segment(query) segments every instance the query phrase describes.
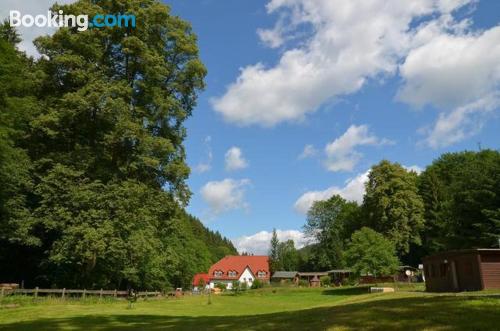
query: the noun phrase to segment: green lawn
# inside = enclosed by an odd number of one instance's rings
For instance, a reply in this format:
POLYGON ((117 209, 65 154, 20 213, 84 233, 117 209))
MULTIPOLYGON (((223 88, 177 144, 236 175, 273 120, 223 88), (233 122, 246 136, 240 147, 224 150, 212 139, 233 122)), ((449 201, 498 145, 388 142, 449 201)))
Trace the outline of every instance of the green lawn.
POLYGON ((417 329, 440 330, 500 330, 500 297, 498 292, 488 292, 469 294, 430 294, 419 291, 403 289, 396 293, 366 294, 366 288, 308 289, 277 288, 251 291, 239 296, 212 296, 212 304, 208 305, 207 296, 186 296, 180 299, 163 299, 137 302, 133 309, 127 309, 127 301, 80 301, 42 300, 33 304, 31 298, 20 298, 14 299, 21 304, 16 308, 0 308, 0 330, 196 330, 321 330, 330 329, 351 330, 368 329, 387 330, 396 329, 413 330, 417 329))

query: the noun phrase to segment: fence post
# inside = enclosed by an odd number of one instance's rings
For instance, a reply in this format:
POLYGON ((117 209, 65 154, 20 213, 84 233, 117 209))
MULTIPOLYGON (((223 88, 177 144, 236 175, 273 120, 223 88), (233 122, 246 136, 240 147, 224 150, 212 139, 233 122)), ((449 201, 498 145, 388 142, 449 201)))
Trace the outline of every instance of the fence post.
POLYGON ((118 297, 117 296, 117 291, 115 288, 114 293, 114 298, 118 297))
POLYGON ((82 298, 85 299, 86 297, 86 289, 83 289, 82 298))
POLYGON ((36 299, 38 297, 38 293, 39 287, 38 286, 36 287, 35 288, 35 292, 34 295, 36 299))
POLYGON ((99 296, 101 300, 103 295, 103 290, 101 287, 100 292, 100 296, 99 296))
POLYGON ((66 298, 65 297, 65 288, 63 288, 62 291, 62 299, 66 298))

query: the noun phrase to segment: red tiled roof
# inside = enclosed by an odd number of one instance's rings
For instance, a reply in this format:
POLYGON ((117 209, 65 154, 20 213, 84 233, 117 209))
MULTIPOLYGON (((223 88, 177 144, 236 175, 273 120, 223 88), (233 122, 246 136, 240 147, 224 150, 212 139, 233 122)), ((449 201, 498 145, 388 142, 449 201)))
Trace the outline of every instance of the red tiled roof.
POLYGON ((257 279, 269 280, 270 276, 269 267, 268 256, 226 256, 210 267, 208 274, 211 279, 228 280, 237 280, 244 271, 247 265, 257 279), (228 271, 237 271, 236 277, 228 277, 228 271), (257 277, 257 272, 262 271, 266 272, 266 277, 257 277), (214 276, 214 271, 222 271, 224 275, 220 276, 214 276))
POLYGON ((206 285, 207 284, 208 284, 210 279, 209 275, 205 273, 199 273, 194 275, 192 285, 195 286, 199 286, 200 279, 203 279, 206 285))

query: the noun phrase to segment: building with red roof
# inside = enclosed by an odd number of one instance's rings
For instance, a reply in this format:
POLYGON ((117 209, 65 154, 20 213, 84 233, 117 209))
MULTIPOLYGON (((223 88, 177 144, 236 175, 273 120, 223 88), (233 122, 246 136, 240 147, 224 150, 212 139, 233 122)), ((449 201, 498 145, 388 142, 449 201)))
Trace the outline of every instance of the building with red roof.
MULTIPOLYGON (((269 282, 270 278, 269 264, 269 260, 268 256, 226 256, 211 266, 208 272, 209 281, 206 282, 212 289, 216 283, 225 283, 230 290, 234 281, 247 284, 247 286, 251 286, 254 280, 257 279, 263 282, 269 282)), ((194 276, 199 278, 193 280, 193 285, 196 286, 199 284, 194 281, 201 279, 200 278, 199 274, 194 276)))
POLYGON ((197 273, 199 274, 195 274, 193 278, 192 285, 193 287, 197 287, 200 285, 200 281, 204 282, 202 283, 208 285, 210 281, 210 278, 208 274, 206 273, 197 273))

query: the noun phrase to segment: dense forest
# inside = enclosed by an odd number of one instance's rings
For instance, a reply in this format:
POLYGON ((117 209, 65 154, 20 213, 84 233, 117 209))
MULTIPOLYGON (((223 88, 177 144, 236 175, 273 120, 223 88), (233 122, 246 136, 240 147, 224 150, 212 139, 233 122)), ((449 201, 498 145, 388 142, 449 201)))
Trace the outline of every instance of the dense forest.
POLYGON ((469 151, 443 154, 419 174, 400 165, 385 160, 372 167, 365 188, 365 195, 361 205, 348 201, 336 194, 327 200, 315 202, 308 212, 304 231, 315 243, 297 251, 291 242, 279 242, 274 232, 270 252, 273 270, 327 270, 348 267, 366 273, 368 268, 372 274, 379 268, 379 273, 389 272, 385 268, 390 264, 394 270, 399 264, 419 265, 423 256, 446 250, 474 248, 498 248, 500 244, 500 152, 492 150, 483 150, 477 152, 469 151))
POLYGON ((19 35, 4 22, 0 29, 0 280, 6 282, 24 282, 25 286, 45 286, 75 288, 115 288, 160 289, 175 286, 186 286, 195 272, 206 271, 210 264, 227 254, 237 253, 230 241, 208 230, 195 218, 183 211, 189 200, 190 192, 185 182, 189 174, 183 143, 186 136, 185 121, 192 113, 198 94, 204 87, 205 68, 198 56, 197 40, 188 23, 170 14, 168 7, 154 0, 114 0, 110 1, 81 1, 65 6, 54 5, 53 10, 63 9, 66 14, 124 13, 135 14, 138 23, 136 27, 121 27, 78 31, 74 28, 61 28, 54 35, 40 37, 34 42, 41 57, 34 59, 17 50, 19 35))

